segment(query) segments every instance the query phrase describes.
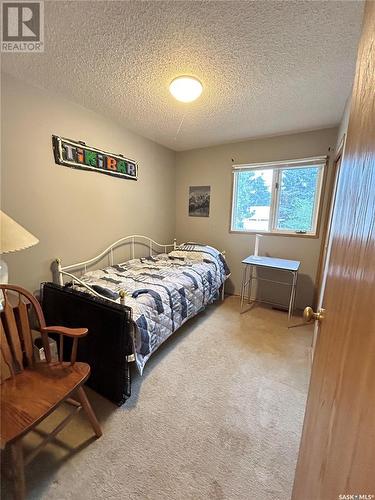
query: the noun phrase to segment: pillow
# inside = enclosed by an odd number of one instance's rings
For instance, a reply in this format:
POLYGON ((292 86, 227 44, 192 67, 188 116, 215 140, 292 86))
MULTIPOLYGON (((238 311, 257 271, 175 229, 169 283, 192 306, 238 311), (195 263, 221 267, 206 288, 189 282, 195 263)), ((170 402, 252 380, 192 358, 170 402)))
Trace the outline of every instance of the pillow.
POLYGON ((215 248, 211 246, 193 242, 187 242, 178 246, 177 250, 183 250, 191 252, 201 252, 207 254, 207 253, 213 256, 217 257, 222 253, 215 248))
POLYGON ((168 256, 183 259, 189 260, 202 261, 205 257, 205 256, 202 252, 196 251, 195 251, 174 250, 168 254, 168 256))

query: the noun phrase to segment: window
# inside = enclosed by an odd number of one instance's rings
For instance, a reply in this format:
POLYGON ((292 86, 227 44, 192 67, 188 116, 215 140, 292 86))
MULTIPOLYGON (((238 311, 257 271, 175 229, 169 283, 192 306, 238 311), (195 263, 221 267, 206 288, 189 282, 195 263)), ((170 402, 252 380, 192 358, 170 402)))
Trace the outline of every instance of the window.
POLYGON ((240 165, 234 167, 233 198, 231 225, 231 230, 241 232, 267 232, 283 234, 302 234, 315 235, 317 231, 317 223, 320 206, 322 183, 326 157, 306 159, 256 165, 240 165))

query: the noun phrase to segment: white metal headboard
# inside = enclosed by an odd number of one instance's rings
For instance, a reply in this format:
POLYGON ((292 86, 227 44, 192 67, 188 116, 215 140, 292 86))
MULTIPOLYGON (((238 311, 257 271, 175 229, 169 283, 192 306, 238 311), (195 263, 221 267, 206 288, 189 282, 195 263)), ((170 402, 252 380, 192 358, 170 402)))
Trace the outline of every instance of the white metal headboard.
MULTIPOLYGON (((148 246, 149 252, 149 256, 153 255, 154 250, 159 249, 159 254, 162 251, 167 254, 168 249, 177 249, 176 239, 173 240, 173 243, 165 244, 159 243, 154 240, 153 239, 143 235, 131 235, 122 238, 113 243, 98 255, 85 261, 79 262, 66 266, 62 266, 60 257, 54 260, 54 267, 55 281, 57 280, 58 284, 63 285, 64 283, 64 276, 70 277, 74 282, 78 282, 98 297, 102 297, 102 295, 98 293, 80 279, 70 271, 77 270, 87 271, 87 267, 102 259, 107 255, 109 256, 109 264, 114 265, 114 250, 122 246, 129 244, 131 245, 131 258, 134 259, 136 254, 135 247, 137 244, 143 247, 148 246)), ((121 303, 125 303, 125 293, 120 293, 121 303)), ((107 298, 105 299, 114 302, 114 300, 107 298)))

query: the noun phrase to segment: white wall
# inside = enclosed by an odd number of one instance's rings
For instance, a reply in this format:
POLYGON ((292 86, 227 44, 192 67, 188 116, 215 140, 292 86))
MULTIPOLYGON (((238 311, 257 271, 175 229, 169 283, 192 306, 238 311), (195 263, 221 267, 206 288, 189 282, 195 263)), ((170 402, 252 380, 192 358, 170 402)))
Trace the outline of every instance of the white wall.
POLYGON ((109 244, 122 236, 134 233, 146 234, 160 241, 171 242, 174 236, 175 218, 175 153, 125 129, 119 125, 91 111, 45 91, 25 84, 2 73, 2 147, 1 208, 40 239, 40 243, 32 248, 6 256, 10 271, 10 281, 23 285, 32 290, 38 289, 40 281, 51 279, 50 266, 52 260, 59 255, 66 264, 95 255, 109 244), (139 161, 139 180, 135 182, 97 173, 72 169, 54 164, 51 140, 52 134, 85 141, 88 145, 114 153, 120 153, 139 161))
MULTIPOLYGON (((222 250, 226 250, 228 262, 232 272, 231 283, 227 290, 239 294, 242 272, 241 260, 253 252, 255 236, 247 234, 234 234, 229 232, 231 205, 232 177, 232 159, 236 164, 272 161, 329 154, 329 148, 335 149, 337 129, 333 128, 303 133, 253 140, 176 153, 176 235, 178 241, 187 240, 208 243, 222 250), (188 194, 189 186, 196 185, 211 185, 211 205, 209 218, 188 217, 188 194)), ((267 235, 261 241, 261 253, 277 257, 300 260, 301 266, 297 298, 297 304, 300 308, 312 303, 321 242, 321 238, 314 239, 310 238, 267 235)), ((273 286, 272 289, 263 288, 264 298, 285 302, 285 290, 273 286)), ((324 208, 328 202, 324 196, 324 208)))

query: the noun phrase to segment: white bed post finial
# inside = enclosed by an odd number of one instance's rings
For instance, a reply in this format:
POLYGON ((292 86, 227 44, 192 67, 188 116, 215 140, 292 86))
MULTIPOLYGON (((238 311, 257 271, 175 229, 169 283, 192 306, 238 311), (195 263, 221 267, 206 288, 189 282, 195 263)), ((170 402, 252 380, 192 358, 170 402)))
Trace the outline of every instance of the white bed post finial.
POLYGON ((254 255, 252 255, 256 258, 259 258, 259 251, 260 241, 263 236, 264 235, 258 234, 256 234, 255 237, 255 242, 254 255))
POLYGON ((63 278, 62 271, 61 260, 60 258, 56 258, 55 263, 56 261, 56 265, 58 284, 62 286, 63 286, 63 278))
POLYGON ((120 300, 121 305, 125 305, 125 299, 126 295, 125 291, 121 289, 119 292, 120 300))
POLYGON ((177 243, 175 238, 173 241, 173 247, 175 251, 177 247, 177 243))

